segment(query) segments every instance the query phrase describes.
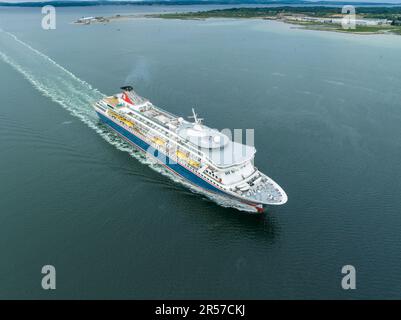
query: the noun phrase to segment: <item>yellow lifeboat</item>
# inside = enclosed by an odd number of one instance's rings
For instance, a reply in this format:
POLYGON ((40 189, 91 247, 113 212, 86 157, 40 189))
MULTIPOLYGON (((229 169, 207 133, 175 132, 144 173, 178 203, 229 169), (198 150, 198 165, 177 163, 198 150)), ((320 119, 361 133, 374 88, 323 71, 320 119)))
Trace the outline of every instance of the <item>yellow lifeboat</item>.
POLYGON ((110 113, 112 117, 113 117, 119 120, 125 124, 126 125, 130 127, 134 127, 134 124, 130 121, 125 118, 114 112, 109 110, 108 113, 110 113))
POLYGON ((150 140, 153 140, 151 141, 158 145, 160 145, 160 146, 165 144, 165 140, 162 139, 158 137, 154 137, 150 140))
POLYGON ((178 150, 177 152, 176 150, 176 153, 178 158, 186 160, 188 157, 184 152, 178 150))
POLYGON ((123 121, 123 123, 130 127, 133 127, 133 123, 125 119, 121 120, 123 121))
POLYGON ((188 162, 191 166, 199 168, 200 167, 200 163, 194 160, 190 159, 188 162))

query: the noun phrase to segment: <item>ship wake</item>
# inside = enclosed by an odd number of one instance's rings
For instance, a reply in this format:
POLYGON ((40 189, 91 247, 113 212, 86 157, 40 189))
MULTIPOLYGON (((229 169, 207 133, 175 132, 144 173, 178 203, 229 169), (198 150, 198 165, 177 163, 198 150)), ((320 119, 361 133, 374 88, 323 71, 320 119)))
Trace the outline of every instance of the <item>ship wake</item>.
POLYGON ((181 179, 170 172, 161 165, 155 163, 121 138, 101 125, 96 114, 90 105, 106 96, 101 92, 66 69, 44 54, 18 38, 13 34, 0 29, 0 59, 15 69, 41 93, 65 109, 72 115, 78 118, 90 128, 97 132, 102 138, 120 150, 128 153, 142 163, 146 164, 154 170, 170 178, 175 182, 183 184, 193 192, 207 197, 221 206, 235 208, 242 211, 255 212, 255 208, 227 198, 206 192, 181 179))

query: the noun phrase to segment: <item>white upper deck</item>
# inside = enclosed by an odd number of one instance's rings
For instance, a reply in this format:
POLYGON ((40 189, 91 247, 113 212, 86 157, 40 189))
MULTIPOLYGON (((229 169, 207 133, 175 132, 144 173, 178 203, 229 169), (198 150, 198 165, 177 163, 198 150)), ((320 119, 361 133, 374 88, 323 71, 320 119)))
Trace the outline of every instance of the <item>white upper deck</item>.
POLYGON ((215 129, 212 129, 202 124, 201 121, 193 111, 194 122, 190 122, 182 118, 174 115, 153 105, 151 102, 139 96, 132 91, 114 95, 114 107, 118 109, 120 113, 124 113, 128 117, 132 116, 134 112, 140 116, 156 124, 156 128, 159 127, 172 133, 176 138, 180 138, 184 144, 188 144, 195 148, 204 154, 208 161, 219 167, 228 167, 242 164, 253 159, 256 151, 254 147, 232 141, 229 137, 215 129))

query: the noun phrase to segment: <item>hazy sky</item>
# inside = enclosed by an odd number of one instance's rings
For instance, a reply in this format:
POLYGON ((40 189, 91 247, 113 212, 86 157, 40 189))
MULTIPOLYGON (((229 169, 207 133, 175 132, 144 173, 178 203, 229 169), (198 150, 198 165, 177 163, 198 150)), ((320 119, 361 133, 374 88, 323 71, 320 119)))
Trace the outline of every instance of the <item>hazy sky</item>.
MULTIPOLYGON (((352 2, 366 2, 385 3, 401 3, 401 0, 340 0, 338 1, 345 2, 347 1, 352 2)), ((0 2, 35 2, 46 1, 46 0, 0 0, 0 2)), ((63 0, 66 1, 75 1, 73 0, 63 0)), ((326 0, 328 1, 334 1, 332 0, 326 0)), ((321 0, 324 1, 326 1, 325 0, 321 0)), ((184 1, 186 0, 182 0, 184 1)), ((50 0, 47 0, 48 1, 50 0)))

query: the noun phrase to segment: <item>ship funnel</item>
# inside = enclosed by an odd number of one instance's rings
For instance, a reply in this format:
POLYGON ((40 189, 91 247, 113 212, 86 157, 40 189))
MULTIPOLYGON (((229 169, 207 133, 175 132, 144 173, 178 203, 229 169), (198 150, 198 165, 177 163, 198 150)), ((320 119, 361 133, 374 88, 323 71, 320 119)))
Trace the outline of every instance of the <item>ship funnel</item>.
POLYGON ((125 91, 133 91, 133 87, 131 86, 122 86, 121 89, 125 91))
POLYGON ((121 88, 123 91, 121 98, 128 103, 132 104, 133 105, 143 104, 147 102, 148 102, 148 100, 140 96, 134 91, 132 86, 122 86, 121 88))

